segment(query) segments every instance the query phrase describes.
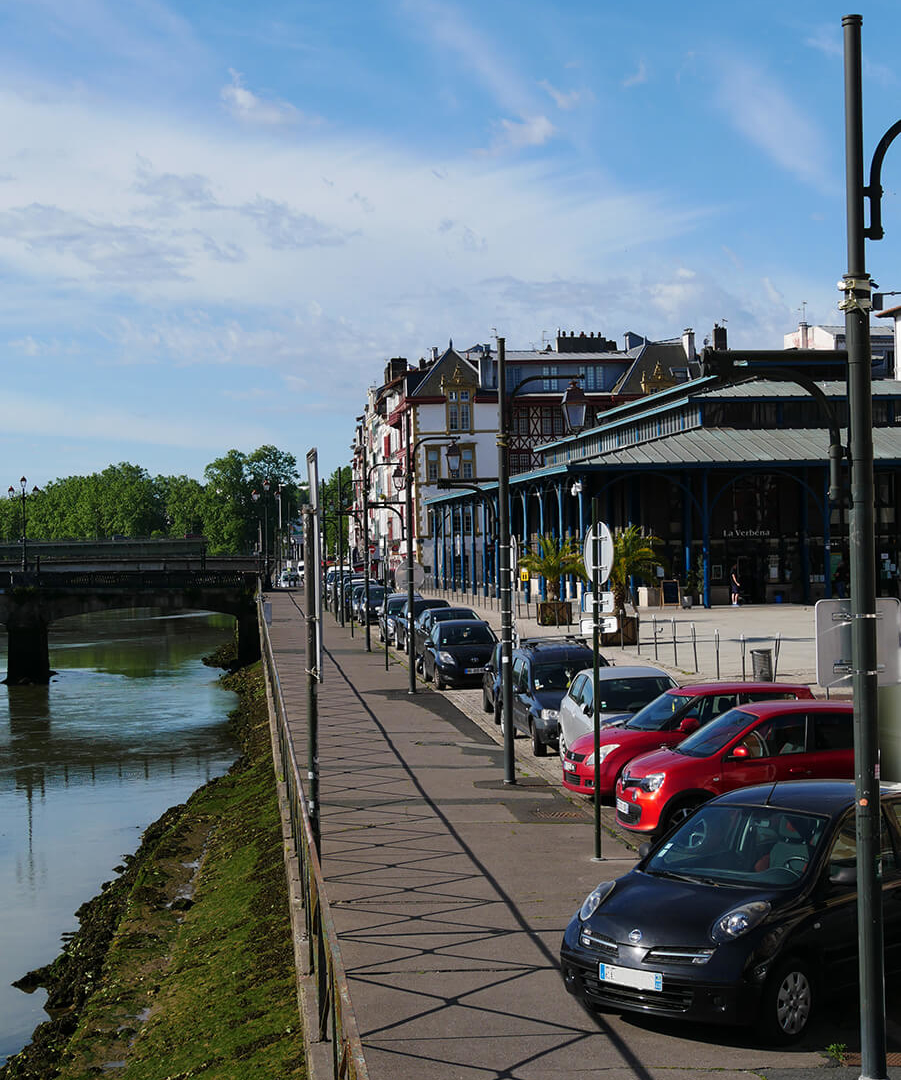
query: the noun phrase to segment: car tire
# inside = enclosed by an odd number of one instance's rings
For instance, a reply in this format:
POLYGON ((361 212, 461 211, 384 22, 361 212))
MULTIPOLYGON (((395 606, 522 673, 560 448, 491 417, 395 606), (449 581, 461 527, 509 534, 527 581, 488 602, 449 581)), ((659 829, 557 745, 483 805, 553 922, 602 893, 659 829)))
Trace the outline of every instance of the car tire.
POLYGON ((799 1040, 808 1029, 815 1005, 815 993, 810 967, 806 961, 798 957, 791 957, 779 964, 770 976, 764 989, 758 1023, 759 1034, 770 1044, 783 1045, 799 1040))
POLYGON ((429 670, 426 663, 425 658, 423 658, 423 678, 425 682, 431 682, 432 679, 432 675, 429 670))
POLYGON ((547 745, 539 740, 534 722, 530 722, 530 733, 532 752, 535 757, 547 757, 547 745))
POLYGON ((488 700, 487 691, 483 685, 482 692, 482 708, 485 713, 489 713, 493 711, 491 705, 488 700))
MULTIPOLYGON (((500 714, 500 727, 502 736, 506 737, 506 728, 507 728, 505 715, 501 707, 500 714)), ((515 726, 511 724, 511 738, 515 740, 517 736, 517 730, 515 726)))
POLYGON ((558 737, 558 753, 561 761, 564 759, 566 751, 566 743, 561 730, 558 737))
POLYGON ((707 800, 698 797, 684 799, 665 811, 659 833, 661 834, 670 832, 673 827, 680 824, 692 814, 697 807, 707 800))
POLYGON ((443 677, 436 667, 435 676, 435 684, 437 689, 442 690, 446 689, 447 685, 443 677))
POLYGON ((501 726, 501 703, 499 699, 494 702, 494 722, 496 726, 501 726))

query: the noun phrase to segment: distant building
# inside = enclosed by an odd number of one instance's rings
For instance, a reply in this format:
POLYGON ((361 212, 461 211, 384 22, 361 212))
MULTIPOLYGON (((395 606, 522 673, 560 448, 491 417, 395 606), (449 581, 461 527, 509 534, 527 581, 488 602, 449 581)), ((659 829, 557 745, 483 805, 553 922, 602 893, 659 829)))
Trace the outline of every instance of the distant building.
MULTIPOLYGON (((813 349, 827 351, 845 350, 847 346, 844 325, 809 325, 801 320, 798 329, 784 336, 784 346, 785 350, 802 349, 813 349)), ((892 327, 870 324, 871 352, 873 361, 872 378, 896 378, 897 350, 895 340, 895 332, 892 327)), ((844 379, 846 374, 839 364, 831 365, 824 361, 827 366, 807 373, 813 378, 844 379)), ((874 313, 880 316, 890 316, 890 311, 874 313)))

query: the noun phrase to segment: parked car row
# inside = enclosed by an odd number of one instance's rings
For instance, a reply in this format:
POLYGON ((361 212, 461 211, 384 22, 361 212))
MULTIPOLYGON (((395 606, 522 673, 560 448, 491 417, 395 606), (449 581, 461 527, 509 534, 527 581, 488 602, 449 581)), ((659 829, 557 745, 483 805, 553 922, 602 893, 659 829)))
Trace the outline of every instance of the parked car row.
MULTIPOLYGON (((438 687, 479 687, 483 706, 505 733, 528 735, 535 756, 557 748, 565 788, 592 798, 614 798, 617 824, 644 839, 632 871, 593 889, 566 928, 559 954, 564 987, 594 1007, 705 1022, 755 1025, 767 1043, 791 1042, 805 1034, 817 1006, 831 993, 854 984, 857 975, 856 850, 852 705, 846 702, 814 700, 809 686, 774 682, 716 682, 679 686, 665 670, 651 666, 615 666, 601 656, 595 673, 592 650, 585 639, 545 637, 518 641, 512 653, 513 709, 507 718, 500 699, 500 645, 492 628, 472 610, 416 596, 410 612, 406 593, 381 597, 378 635, 402 646, 412 633, 417 664, 438 687), (596 682, 601 725, 596 750, 593 724, 596 682)), ((881 864, 887 971, 901 967, 901 840, 901 784, 882 788, 881 864)))

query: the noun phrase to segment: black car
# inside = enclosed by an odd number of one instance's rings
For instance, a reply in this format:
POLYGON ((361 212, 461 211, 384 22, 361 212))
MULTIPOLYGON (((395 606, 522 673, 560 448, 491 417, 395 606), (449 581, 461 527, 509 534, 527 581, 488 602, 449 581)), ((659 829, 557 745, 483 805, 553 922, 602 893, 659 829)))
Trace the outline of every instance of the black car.
MULTIPOLYGON (((407 602, 408 597, 406 592, 388 594, 378 612, 379 641, 393 643, 395 639, 395 619, 407 602)), ((421 598, 416 593, 416 598, 421 598)))
MULTIPOLYGON (((512 722, 513 738, 520 730, 531 738, 534 756, 546 756, 548 745, 556 747, 558 735, 558 717, 560 703, 574 677, 584 668, 593 664, 593 651, 584 639, 570 638, 536 638, 521 641, 512 654, 513 713, 512 722)), ((501 707, 501 727, 505 730, 506 718, 501 707)), ((606 659, 599 655, 599 666, 609 666, 606 659)))
POLYGON ((422 660, 426 641, 430 634, 433 627, 436 622, 450 619, 484 621, 475 611, 468 607, 446 607, 428 608, 420 613, 414 621, 414 652, 417 669, 421 670, 422 660))
POLYGON ((432 608, 446 608, 450 606, 449 601, 442 599, 416 597, 413 602, 412 617, 408 611, 408 605, 404 604, 396 616, 394 623, 394 640, 397 647, 406 652, 408 625, 412 624, 423 611, 432 608))
POLYGON ((382 585, 370 583, 367 603, 365 590, 361 593, 356 605, 355 612, 359 622, 363 624, 377 620, 378 609, 383 604, 388 591, 382 585))
MULTIPOLYGON (((741 788, 710 801, 649 849, 629 874, 597 886, 568 925, 561 948, 561 970, 567 989, 598 1007, 697 1021, 755 1025, 770 1042, 789 1042, 803 1036, 820 1001, 833 991, 853 987, 858 973, 855 808, 854 782, 833 780, 803 780, 741 788)), ((886 969, 898 969, 901 949, 901 785, 882 786, 881 871, 886 969)))
POLYGON ((469 620, 449 620, 436 623, 425 645, 423 664, 423 675, 427 682, 434 678, 438 689, 443 689, 447 686, 461 686, 477 684, 481 680, 485 665, 493 650, 497 639, 488 623, 469 620))
POLYGON ((483 711, 489 713, 493 712, 495 724, 500 724, 501 718, 501 705, 500 698, 501 694, 500 679, 500 658, 502 643, 498 642, 486 667, 482 681, 482 701, 483 711))

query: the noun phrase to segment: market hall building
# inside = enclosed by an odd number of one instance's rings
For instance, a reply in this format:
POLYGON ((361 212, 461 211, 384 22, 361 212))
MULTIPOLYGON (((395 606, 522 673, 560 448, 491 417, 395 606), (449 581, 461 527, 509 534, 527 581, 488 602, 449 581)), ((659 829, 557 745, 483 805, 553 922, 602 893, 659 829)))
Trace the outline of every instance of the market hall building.
MULTIPOLYGON (((729 603, 729 572, 735 566, 745 601, 807 603, 835 595, 833 579, 848 550, 848 497, 838 506, 829 506, 828 430, 815 400, 795 384, 755 378, 733 385, 712 376, 677 385, 601 413, 598 426, 541 447, 542 467, 510 477, 510 522, 520 552, 545 534, 582 541, 590 522, 592 497, 599 498, 602 518, 613 531, 634 524, 662 539, 660 554, 667 575, 705 606, 729 603)), ((432 573, 438 585, 494 594, 497 580, 496 522, 497 484, 484 484, 479 491, 457 489, 428 501, 433 547, 432 573)), ((899 466, 901 462, 901 380, 873 377, 873 419, 877 580, 880 595, 898 596, 899 466)), ((820 370, 810 372, 830 402, 847 445, 848 406, 845 379, 821 378, 841 371, 825 352, 820 370)), ((566 594, 576 596, 581 586, 570 578, 566 594)), ((849 480, 847 466, 842 470, 845 489, 849 480)))

